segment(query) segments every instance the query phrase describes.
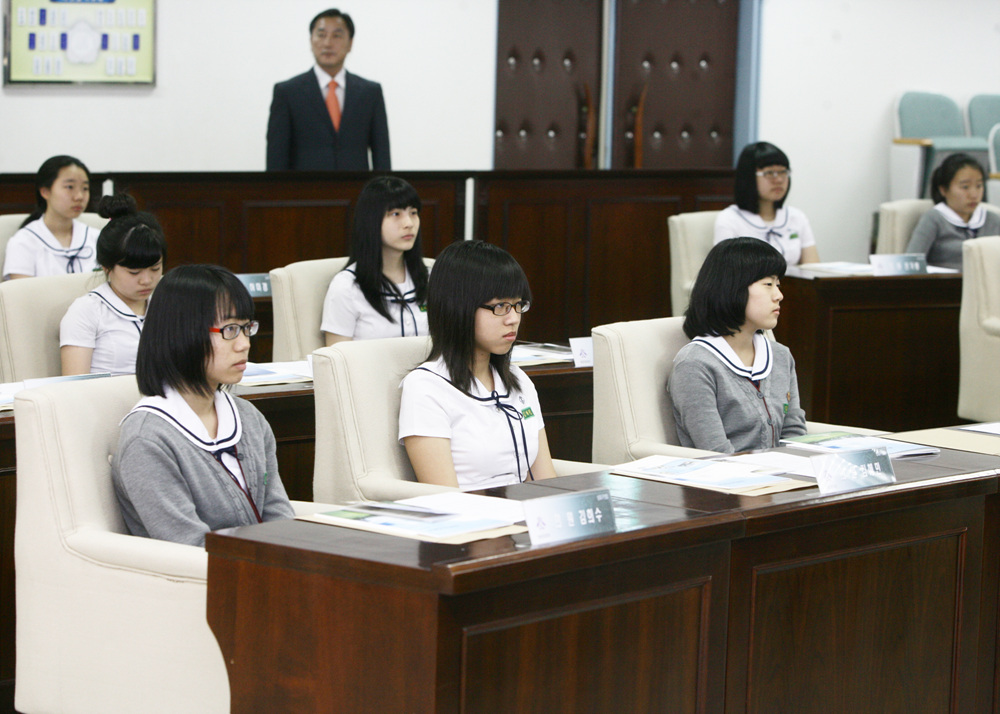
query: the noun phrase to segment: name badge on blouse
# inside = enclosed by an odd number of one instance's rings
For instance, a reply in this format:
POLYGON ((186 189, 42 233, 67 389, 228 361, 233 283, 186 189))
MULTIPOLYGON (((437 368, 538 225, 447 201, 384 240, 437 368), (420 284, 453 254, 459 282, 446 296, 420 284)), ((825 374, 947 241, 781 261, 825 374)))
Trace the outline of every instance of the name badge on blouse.
POLYGON ((585 538, 615 532, 614 512, 608 489, 596 489, 531 499, 523 502, 526 523, 532 545, 544 545, 585 538))

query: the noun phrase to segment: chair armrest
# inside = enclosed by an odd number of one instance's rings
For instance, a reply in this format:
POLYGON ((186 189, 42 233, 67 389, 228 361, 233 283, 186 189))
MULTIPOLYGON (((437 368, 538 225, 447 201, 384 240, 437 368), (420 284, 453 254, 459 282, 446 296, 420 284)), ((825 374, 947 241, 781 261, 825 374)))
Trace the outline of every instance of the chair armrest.
POLYGON ((335 504, 329 504, 317 502, 309 502, 292 500, 291 503, 296 516, 309 515, 321 512, 333 510, 337 507, 335 504))
POLYGON ((359 483, 359 489, 365 499, 376 501, 390 501, 456 490, 454 487, 423 483, 401 479, 395 476, 380 476, 368 474, 359 483))
POLYGON ((161 540, 84 528, 66 537, 66 543, 71 551, 97 565, 118 569, 170 580, 185 580, 195 582, 205 582, 207 578, 207 554, 204 548, 161 540))
POLYGON ((988 317, 982 321, 982 327, 985 332, 992 336, 1000 336, 1000 318, 994 317, 988 317))
POLYGON ((607 465, 564 460, 557 459, 553 459, 553 465, 558 476, 564 476, 585 473, 590 473, 609 469, 611 467, 607 465))
POLYGON ((843 431, 866 436, 872 436, 883 435, 889 433, 883 430, 876 430, 860 427, 837 425, 820 422, 806 421, 807 434, 815 434, 833 431, 843 431))
POLYGON ((634 461, 652 455, 659 455, 674 456, 678 458, 699 458, 711 456, 719 456, 718 452, 649 441, 640 441, 628 446, 634 461))

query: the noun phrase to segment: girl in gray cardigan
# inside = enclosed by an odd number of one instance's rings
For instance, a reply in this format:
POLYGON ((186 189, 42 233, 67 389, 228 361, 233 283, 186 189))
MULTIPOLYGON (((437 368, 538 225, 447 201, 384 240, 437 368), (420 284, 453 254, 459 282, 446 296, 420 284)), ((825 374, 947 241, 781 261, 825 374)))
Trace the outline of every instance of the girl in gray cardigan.
POLYGON ((202 546, 208 531, 294 516, 293 511, 278 474, 275 439, 264 417, 252 405, 221 390, 221 386, 240 382, 246 368, 250 337, 257 332, 253 303, 246 289, 232 273, 216 266, 193 265, 175 268, 162 279, 150 301, 138 351, 136 370, 140 390, 145 396, 123 420, 118 449, 112 461, 112 477, 125 522, 131 534, 202 546))
POLYGON ((777 324, 782 296, 779 285, 787 267, 784 258, 773 247, 755 238, 741 237, 723 241, 712 248, 699 272, 685 317, 684 331, 693 341, 678 351, 668 383, 680 443, 684 446, 726 453, 775 447, 781 438, 805 434, 805 413, 800 407, 794 362, 788 349, 767 339, 762 331, 773 329, 777 324))

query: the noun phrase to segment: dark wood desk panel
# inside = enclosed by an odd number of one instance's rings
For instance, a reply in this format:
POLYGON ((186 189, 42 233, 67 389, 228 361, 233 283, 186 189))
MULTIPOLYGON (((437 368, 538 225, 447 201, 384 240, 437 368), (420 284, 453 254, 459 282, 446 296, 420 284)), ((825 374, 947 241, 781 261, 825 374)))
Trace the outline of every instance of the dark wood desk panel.
MULTIPOLYGON (((237 172, 229 173, 120 173, 113 176, 117 190, 129 190, 142 208, 156 214, 164 228, 170 248, 169 264, 200 262, 218 263, 236 272, 265 272, 292 262, 346 255, 350 238, 350 223, 353 204, 365 183, 373 177, 371 173, 269 172, 263 173, 237 172)), ((412 182, 421 198, 421 237, 425 256, 436 256, 448 243, 464 238, 466 172, 401 172, 396 174, 412 182)))
POLYGON ((896 431, 956 424, 959 361, 958 342, 958 315, 961 297, 961 275, 937 275, 887 277, 801 278, 792 273, 783 282, 782 315, 774 335, 790 348, 795 358, 802 404, 810 420, 896 431))
POLYGON ((589 334, 592 326, 618 321, 660 317, 670 314, 670 267, 667 217, 678 213, 722 208, 731 203, 732 172, 727 170, 704 170, 700 171, 496 172, 476 174, 475 237, 500 245, 512 253, 526 271, 534 298, 530 315, 520 329, 526 340, 561 339, 589 334))

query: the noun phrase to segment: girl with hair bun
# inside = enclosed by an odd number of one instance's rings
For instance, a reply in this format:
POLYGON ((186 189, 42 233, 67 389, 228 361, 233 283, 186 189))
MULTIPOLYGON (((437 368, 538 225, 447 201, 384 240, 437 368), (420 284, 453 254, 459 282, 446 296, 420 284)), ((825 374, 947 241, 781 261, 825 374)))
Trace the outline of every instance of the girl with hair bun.
POLYGON ((1000 216, 984 207, 986 173, 983 167, 973 156, 963 153, 949 155, 933 172, 931 180, 932 197, 936 205, 921 217, 911 236, 906 252, 926 254, 927 264, 961 270, 963 243, 966 239, 1000 234, 1000 216))
POLYGON ((77 219, 86 209, 90 201, 90 173, 80 160, 70 156, 60 155, 49 158, 43 163, 36 175, 36 210, 25 220, 20 229, 9 241, 6 247, 3 269, 3 279, 21 278, 70 273, 90 272, 95 269, 95 245, 99 231, 77 219))
POLYGON ((370 181, 360 193, 354 210, 349 265, 333 278, 324 301, 321 328, 327 345, 348 340, 427 335, 426 299, 428 270, 423 262, 419 231, 421 202, 416 190, 406 180, 391 176, 380 176, 370 181))
POLYGON ((107 279, 105 283, 73 302, 60 323, 60 336, 62 371, 64 375, 109 372, 113 374, 130 374, 135 372, 136 354, 150 296, 162 276, 167 250, 163 229, 153 215, 138 211, 134 199, 126 194, 102 197, 99 207, 99 215, 111 219, 101 233, 96 246, 96 258, 107 279))
POLYGON ((509 362, 522 315, 530 307, 531 293, 525 273, 509 253, 490 243, 474 240, 453 242, 438 256, 428 284, 428 312, 432 349, 428 360, 403 378, 398 432, 418 481, 473 490, 556 476, 546 437, 537 392, 525 373, 509 362))

